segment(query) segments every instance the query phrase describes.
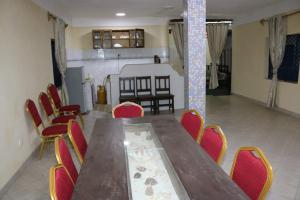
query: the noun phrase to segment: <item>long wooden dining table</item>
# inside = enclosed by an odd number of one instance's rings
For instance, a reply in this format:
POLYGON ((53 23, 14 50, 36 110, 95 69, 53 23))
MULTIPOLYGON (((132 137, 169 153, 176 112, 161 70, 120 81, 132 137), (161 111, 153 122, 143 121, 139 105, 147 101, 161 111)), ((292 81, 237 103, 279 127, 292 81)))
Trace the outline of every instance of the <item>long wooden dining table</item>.
POLYGON ((172 116, 147 116, 142 118, 126 119, 97 119, 88 145, 88 149, 77 180, 72 198, 74 200, 125 200, 132 199, 128 171, 128 164, 126 158, 124 127, 129 124, 142 124, 147 123, 151 125, 158 139, 186 192, 189 198, 195 200, 228 200, 249 199, 246 195, 230 178, 208 155, 190 136, 176 119, 172 116))

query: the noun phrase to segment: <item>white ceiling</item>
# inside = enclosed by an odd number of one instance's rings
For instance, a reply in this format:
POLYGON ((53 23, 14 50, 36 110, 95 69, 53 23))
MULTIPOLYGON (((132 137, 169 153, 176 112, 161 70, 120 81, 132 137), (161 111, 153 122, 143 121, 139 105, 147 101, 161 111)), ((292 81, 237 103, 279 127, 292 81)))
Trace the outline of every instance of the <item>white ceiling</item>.
MULTIPOLYGON (((178 18, 183 11, 183 0, 32 0, 58 15, 67 13, 69 18, 73 26, 98 26, 105 25, 109 26, 118 25, 143 25, 167 22, 169 18, 178 18), (115 16, 115 12, 124 12, 128 15, 122 19, 115 16), (55 10, 54 8, 60 8, 60 13, 55 10)), ((207 14, 208 18, 234 18, 239 24, 246 22, 253 21, 263 17, 267 17, 284 12, 295 10, 300 8, 300 0, 206 0, 207 4, 207 14)))
POLYGON ((183 9, 182 0, 60 0, 63 5, 67 8, 72 17, 77 18, 111 18, 115 17, 115 12, 123 12, 127 13, 127 18, 144 17, 174 17, 179 16, 183 9))
POLYGON ((213 16, 211 17, 217 16, 217 17, 221 16, 228 17, 233 17, 233 18, 237 16, 242 15, 249 12, 254 11, 267 6, 273 5, 281 1, 286 1, 284 0, 225 0, 227 1, 221 0, 207 0, 207 12, 208 16, 213 16))

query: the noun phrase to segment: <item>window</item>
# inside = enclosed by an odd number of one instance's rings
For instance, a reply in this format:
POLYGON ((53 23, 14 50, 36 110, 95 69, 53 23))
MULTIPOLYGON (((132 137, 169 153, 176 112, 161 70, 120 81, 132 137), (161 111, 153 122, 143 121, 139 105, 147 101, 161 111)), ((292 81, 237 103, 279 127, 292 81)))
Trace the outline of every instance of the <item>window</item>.
POLYGON ((53 38, 51 41, 51 51, 52 55, 53 71, 54 83, 57 88, 60 88, 62 84, 61 75, 60 71, 59 70, 58 65, 56 61, 55 54, 55 41, 53 38))
MULTIPOLYGON (((282 63, 278 70, 278 80, 296 83, 298 83, 299 68, 300 60, 300 34, 295 34, 293 35, 289 35, 287 36, 285 52, 284 58, 282 63)), ((268 78, 272 80, 272 65, 270 55, 269 57, 269 63, 268 78)))

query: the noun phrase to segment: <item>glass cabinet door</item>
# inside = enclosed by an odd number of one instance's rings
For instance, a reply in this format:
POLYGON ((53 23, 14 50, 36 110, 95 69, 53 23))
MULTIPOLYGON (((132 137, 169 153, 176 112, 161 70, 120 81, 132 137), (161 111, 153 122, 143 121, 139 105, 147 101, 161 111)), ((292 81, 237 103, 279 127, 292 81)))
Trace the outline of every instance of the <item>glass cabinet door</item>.
POLYGON ((130 45, 130 48, 135 48, 136 44, 136 34, 135 30, 129 30, 129 36, 130 42, 129 40, 130 45))
POLYGON ((95 49, 99 49, 104 48, 102 49, 121 48, 142 48, 146 45, 144 43, 145 37, 144 39, 145 32, 144 34, 144 29, 131 29, 129 30, 93 30, 92 33, 93 48, 95 49))
POLYGON ((102 47, 105 49, 108 48, 112 48, 112 31, 110 30, 106 30, 104 31, 103 32, 103 43, 102 47))
POLYGON ((142 39, 137 39, 136 42, 136 48, 143 48, 144 46, 144 40, 142 39))
POLYGON ((136 47, 139 48, 143 48, 144 46, 144 30, 142 29, 136 29, 136 47))
POLYGON ((128 30, 113 30, 112 33, 112 47, 115 48, 129 48, 130 46, 129 42, 130 34, 128 30))
POLYGON ((93 47, 94 49, 98 49, 102 48, 101 43, 101 32, 99 31, 93 31, 92 38, 93 36, 93 47))
POLYGON ((102 48, 101 41, 102 40, 94 40, 94 49, 101 49, 102 48))

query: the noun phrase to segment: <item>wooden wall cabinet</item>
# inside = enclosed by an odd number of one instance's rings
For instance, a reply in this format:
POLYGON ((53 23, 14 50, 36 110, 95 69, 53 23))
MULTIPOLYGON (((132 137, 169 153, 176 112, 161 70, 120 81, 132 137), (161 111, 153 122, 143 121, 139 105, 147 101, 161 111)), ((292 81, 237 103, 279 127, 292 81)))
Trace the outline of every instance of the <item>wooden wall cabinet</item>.
POLYGON ((92 31, 93 47, 95 49, 102 49, 123 48, 144 48, 144 29, 132 29, 130 30, 94 30, 92 31))

